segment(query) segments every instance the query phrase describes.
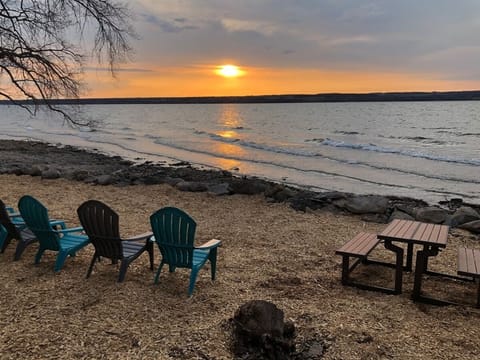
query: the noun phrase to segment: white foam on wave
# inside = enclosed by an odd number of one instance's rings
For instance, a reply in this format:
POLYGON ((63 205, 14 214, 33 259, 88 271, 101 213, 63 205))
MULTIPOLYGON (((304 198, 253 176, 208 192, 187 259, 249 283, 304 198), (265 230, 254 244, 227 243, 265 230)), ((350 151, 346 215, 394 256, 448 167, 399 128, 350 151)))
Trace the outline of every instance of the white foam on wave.
POLYGON ((427 159, 430 160, 469 165, 480 166, 480 159, 464 159, 452 157, 435 155, 421 152, 413 150, 384 147, 373 144, 357 144, 334 140, 327 138, 319 144, 321 145, 334 147, 347 148, 357 150, 369 151, 383 153, 396 154, 404 156, 427 159))

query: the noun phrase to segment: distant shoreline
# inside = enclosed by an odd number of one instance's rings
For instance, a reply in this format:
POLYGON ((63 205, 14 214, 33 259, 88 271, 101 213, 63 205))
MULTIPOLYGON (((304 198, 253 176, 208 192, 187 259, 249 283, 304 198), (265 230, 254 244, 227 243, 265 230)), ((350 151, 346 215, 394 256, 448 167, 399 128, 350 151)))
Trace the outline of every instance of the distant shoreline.
MULTIPOLYGON (((473 91, 424 92, 383 92, 361 94, 357 93, 336 93, 314 94, 294 94, 272 95, 240 96, 216 96, 194 97, 148 97, 126 98, 92 98, 70 99, 54 99, 49 101, 50 104, 80 105, 99 104, 195 104, 240 103, 298 103, 321 102, 386 102, 409 101, 480 101, 480 90, 473 91)), ((5 105, 12 104, 10 100, 0 100, 0 105, 5 105)), ((31 100, 19 100, 18 103, 25 104, 32 104, 31 100)))

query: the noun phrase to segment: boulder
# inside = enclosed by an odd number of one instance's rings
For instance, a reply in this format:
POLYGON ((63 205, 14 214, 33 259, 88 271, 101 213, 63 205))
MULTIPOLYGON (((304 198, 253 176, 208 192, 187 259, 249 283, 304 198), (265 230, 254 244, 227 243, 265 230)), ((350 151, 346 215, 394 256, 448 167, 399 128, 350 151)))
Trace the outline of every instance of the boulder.
POLYGON ((357 214, 362 214, 373 213, 382 214, 386 212, 388 208, 389 201, 386 197, 377 195, 362 195, 358 196, 353 196, 350 198, 343 199, 335 201, 334 204, 339 207, 347 210, 352 213, 357 214))
POLYGON ((219 183, 221 184, 217 184, 209 185, 207 191, 211 194, 218 196, 229 195, 230 193, 230 184, 228 183, 219 183))
POLYGON ((458 226, 459 228, 464 229, 476 234, 480 234, 480 220, 476 220, 474 221, 462 224, 458 226))
POLYGON ((182 191, 191 192, 202 192, 207 190, 207 186, 203 183, 199 182, 185 181, 179 181, 175 186, 178 190, 182 191))
POLYGON ((233 318, 232 345, 233 352, 240 358, 245 359, 258 359, 285 360, 290 359, 295 349, 294 338, 295 328, 292 322, 284 322, 284 312, 277 308, 276 305, 270 302, 261 300, 252 300, 242 305, 235 313, 233 318))
POLYGON ((410 215, 404 212, 397 209, 395 209, 390 216, 388 220, 389 223, 395 219, 406 220, 414 220, 414 218, 410 215))
POLYGON ((102 175, 97 177, 96 179, 96 183, 100 185, 108 185, 112 184, 114 179, 113 178, 112 176, 107 174, 108 175, 102 175))
POLYGON ((477 211, 470 207, 464 206, 458 208, 455 212, 448 220, 449 225, 452 227, 457 227, 457 226, 477 220, 480 220, 480 216, 477 211))
POLYGON ((42 171, 41 176, 42 179, 56 179, 60 178, 61 175, 59 171, 55 169, 48 169, 44 171, 42 171))
POLYGON ((426 208, 421 208, 416 211, 416 213, 415 217, 417 221, 439 224, 445 222, 447 218, 448 213, 446 210, 435 207, 424 207, 426 208))
POLYGON ((232 193, 238 194, 253 195, 263 193, 267 188, 267 184, 263 181, 256 179, 252 179, 243 178, 239 179, 233 179, 230 185, 232 193))

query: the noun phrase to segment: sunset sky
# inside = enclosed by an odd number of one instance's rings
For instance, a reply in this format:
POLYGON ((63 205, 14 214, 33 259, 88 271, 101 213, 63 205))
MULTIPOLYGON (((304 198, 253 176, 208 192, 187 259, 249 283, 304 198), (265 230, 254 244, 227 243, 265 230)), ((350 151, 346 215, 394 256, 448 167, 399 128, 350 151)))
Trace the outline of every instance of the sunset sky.
POLYGON ((87 90, 83 95, 87 97, 203 96, 279 94, 341 92, 426 91, 463 90, 480 89, 480 0, 474 0, 214 0, 132 0, 128 2, 134 16, 133 24, 140 39, 131 41, 134 51, 131 62, 122 65, 113 80, 101 65, 93 64, 86 69, 87 90), (221 76, 218 67, 225 64, 236 65, 240 72, 239 76, 221 76))

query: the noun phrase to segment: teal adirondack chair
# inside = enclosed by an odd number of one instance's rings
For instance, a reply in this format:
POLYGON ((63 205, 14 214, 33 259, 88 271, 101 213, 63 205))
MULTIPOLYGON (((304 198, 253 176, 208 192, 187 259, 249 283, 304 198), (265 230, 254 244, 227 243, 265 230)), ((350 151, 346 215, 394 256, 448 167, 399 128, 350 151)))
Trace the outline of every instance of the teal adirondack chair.
POLYGON ((167 207, 159 210, 150 216, 150 220, 155 240, 160 250, 162 256, 162 260, 157 271, 155 278, 155 283, 157 285, 161 270, 164 264, 168 264, 170 272, 174 272, 176 268, 187 268, 191 269, 189 289, 188 291, 190 297, 193 292, 198 272, 205 264, 209 260, 211 264, 211 279, 215 280, 217 253, 217 249, 221 242, 220 240, 213 239, 198 247, 194 247, 194 241, 196 225, 195 221, 187 214, 179 209, 171 207, 167 207))
POLYGON ((57 251, 58 253, 54 268, 55 273, 60 271, 68 255, 75 256, 77 251, 86 246, 89 242, 88 236, 80 234, 83 229, 82 227, 60 229, 56 230, 51 225, 46 207, 33 197, 28 195, 22 197, 19 201, 18 207, 21 215, 29 229, 35 234, 39 242, 39 248, 35 258, 35 264, 38 264, 45 250, 57 251))

